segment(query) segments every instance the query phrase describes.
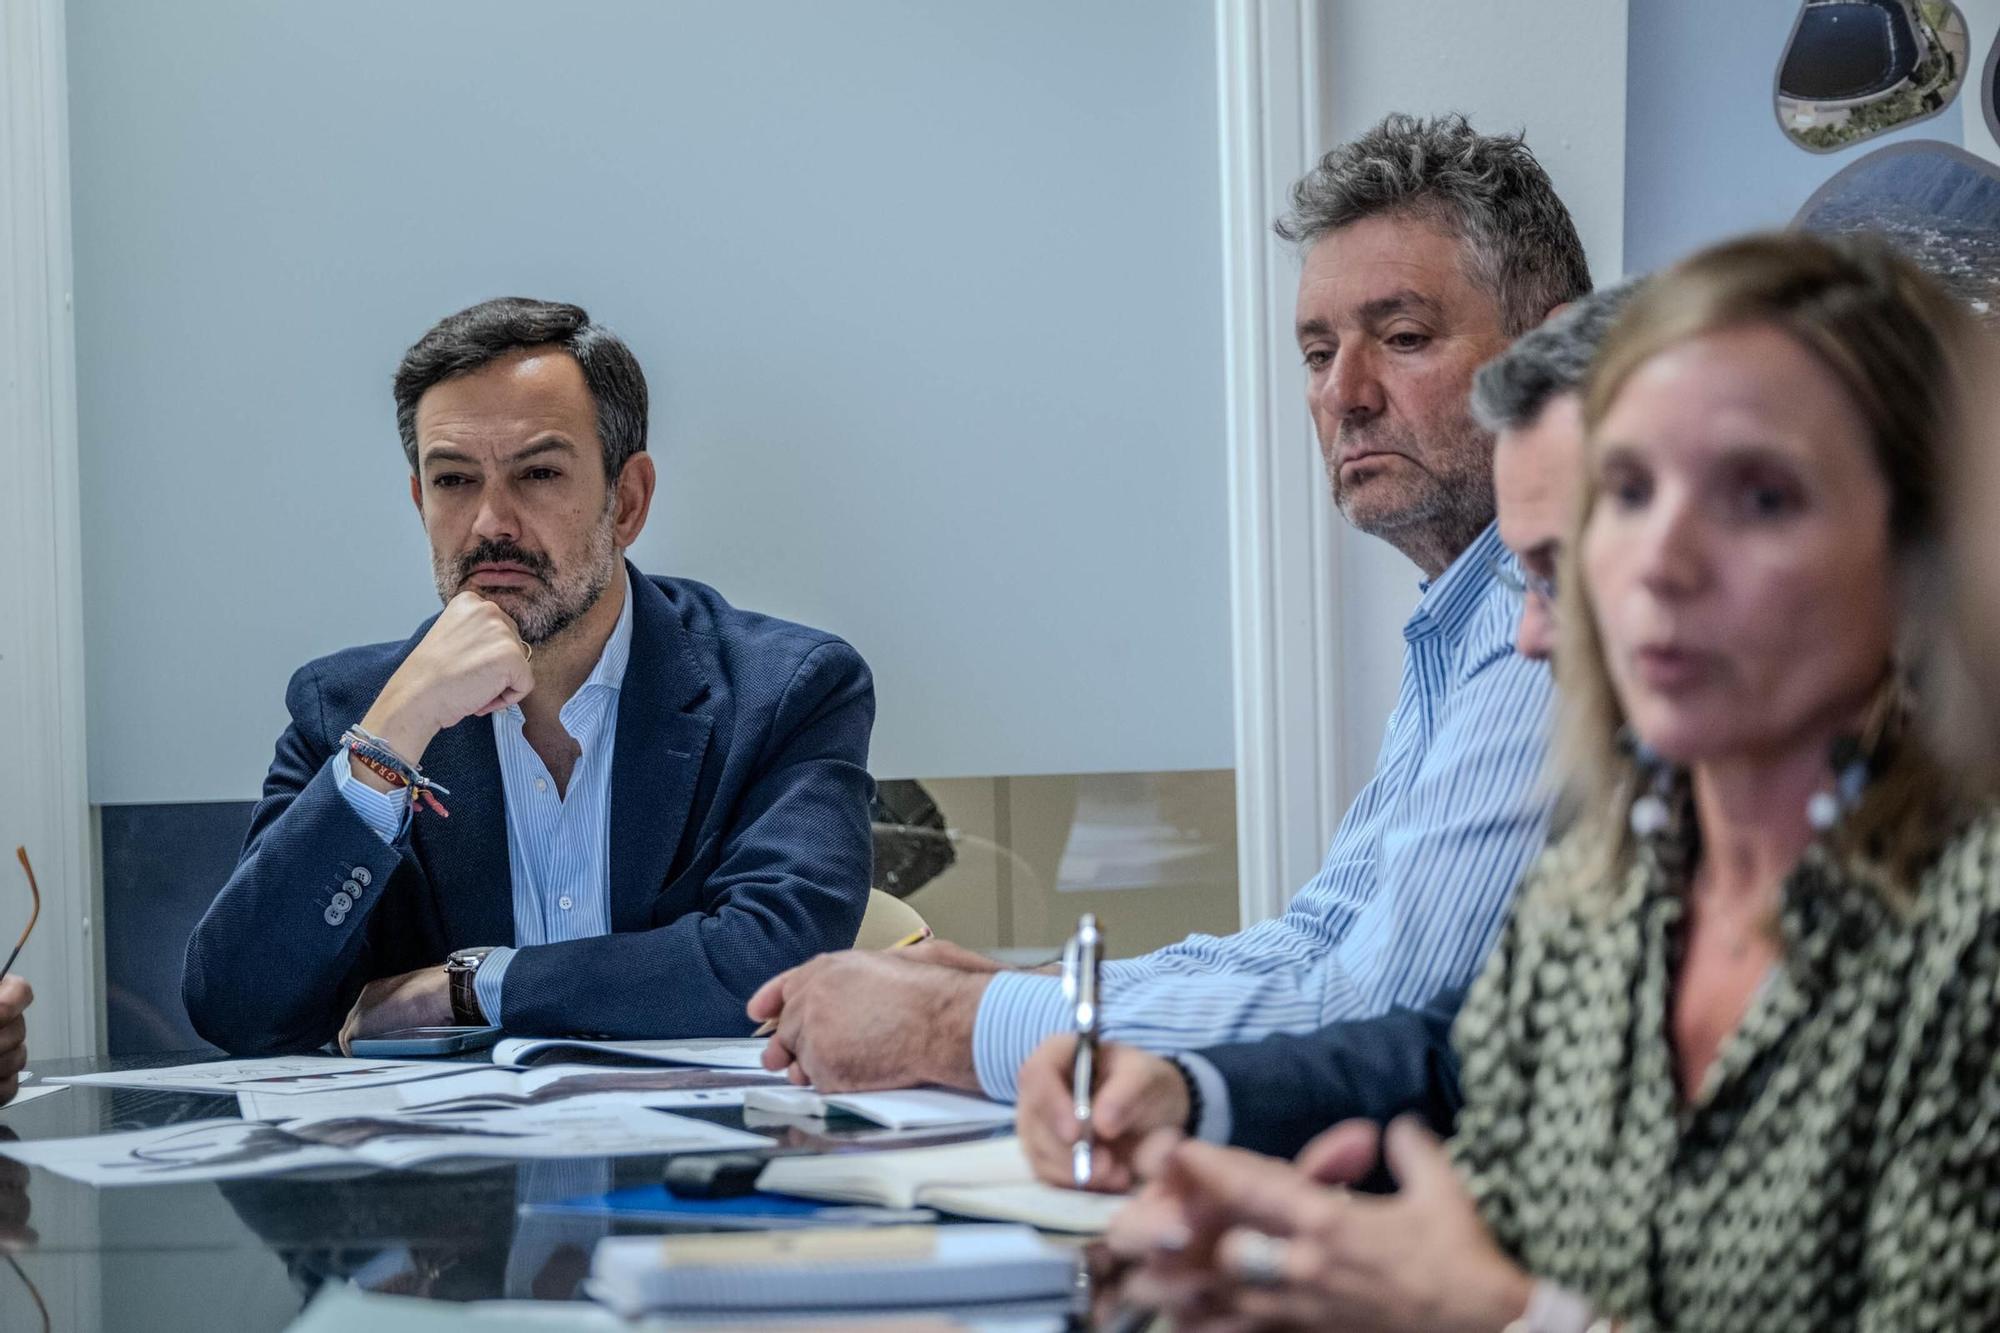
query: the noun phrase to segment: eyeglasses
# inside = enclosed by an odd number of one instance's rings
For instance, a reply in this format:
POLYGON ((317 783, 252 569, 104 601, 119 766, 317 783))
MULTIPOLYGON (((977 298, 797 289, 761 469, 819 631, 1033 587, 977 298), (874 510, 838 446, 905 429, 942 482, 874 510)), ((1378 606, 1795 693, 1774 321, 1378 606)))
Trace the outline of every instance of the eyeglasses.
POLYGON ((1524 598, 1531 594, 1552 607, 1557 600, 1557 589, 1553 579, 1536 574, 1508 561, 1496 558, 1489 562, 1490 572, 1497 582, 1515 596, 1524 598))
POLYGON ((4 978, 10 971, 18 958, 38 920, 41 906, 39 887, 25 848, 17 846, 17 857, 27 878, 32 898, 32 908, 30 917, 17 942, 4 965, 0 965, 0 978, 4 978))

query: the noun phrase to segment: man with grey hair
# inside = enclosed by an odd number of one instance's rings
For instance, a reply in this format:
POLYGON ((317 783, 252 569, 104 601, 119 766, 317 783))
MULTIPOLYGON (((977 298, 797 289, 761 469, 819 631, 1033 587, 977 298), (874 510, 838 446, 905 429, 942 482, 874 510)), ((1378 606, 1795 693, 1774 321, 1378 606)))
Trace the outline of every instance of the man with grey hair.
MULTIPOLYGON (((1116 1192, 1134 1183, 1133 1149, 1155 1129, 1176 1128, 1205 1139, 1290 1158, 1321 1130, 1350 1118, 1386 1122, 1406 1112, 1422 1116, 1438 1133, 1449 1134, 1462 1100, 1450 1031, 1465 992, 1455 987, 1422 1006, 1332 1024, 1315 1032, 1162 1057, 1132 1045, 1106 1044, 1099 1048, 1100 1083, 1094 1116, 1102 1134, 1092 1184, 1116 1192)), ((1476 374, 1471 402, 1474 417, 1495 433, 1499 531, 1521 569, 1498 572, 1518 593, 1517 651, 1526 659, 1548 660, 1554 645, 1552 610, 1555 570, 1584 478, 1581 391, 1596 351, 1636 284, 1628 283, 1581 298, 1520 338, 1476 374)), ((1038 1172, 1053 1183, 1067 1184, 1076 1131, 1069 1077, 1076 1040, 1062 1035, 1042 1043, 1021 1070, 1018 1120, 1023 1146, 1038 1172)))
MULTIPOLYGON (((1547 809, 1535 783, 1547 741, 1548 673, 1513 653, 1514 602, 1494 573, 1505 554, 1494 528, 1492 437, 1468 415, 1472 373, 1557 305, 1590 289, 1581 242, 1548 178, 1519 136, 1480 135, 1461 117, 1394 117, 1330 153, 1294 188, 1291 211, 1276 229, 1303 252, 1296 325, 1315 430, 1336 501, 1350 523, 1393 544, 1423 572, 1422 595, 1405 628, 1404 678, 1374 776, 1347 811, 1323 866, 1280 917, 1225 938, 1202 936, 1104 968, 1103 1035, 1154 1049, 1177 1050, 1293 1032, 1420 1002, 1468 980, 1496 933, 1515 884, 1541 843, 1547 809)), ((942 1082, 1012 1099, 1020 1065, 1044 1038, 1072 1027, 1073 1013, 1054 977, 999 969, 952 946, 932 943, 893 957, 849 952, 820 959, 772 980, 751 1002, 751 1016, 777 1021, 765 1063, 829 1089, 942 1082)))

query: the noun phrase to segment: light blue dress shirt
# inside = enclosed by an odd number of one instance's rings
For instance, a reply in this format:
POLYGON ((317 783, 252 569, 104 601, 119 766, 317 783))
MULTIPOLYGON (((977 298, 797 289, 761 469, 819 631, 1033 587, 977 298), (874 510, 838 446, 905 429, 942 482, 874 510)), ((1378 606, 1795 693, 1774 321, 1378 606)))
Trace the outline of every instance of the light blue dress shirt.
MULTIPOLYGON (((1299 891, 1283 915, 1227 937, 1198 935, 1145 956, 1104 965, 1101 1023, 1103 1037, 1169 1053, 1301 1031, 1419 1003, 1474 976, 1498 932, 1515 887, 1542 844, 1550 804, 1540 778, 1548 742, 1552 689, 1547 668, 1512 651, 1520 603, 1494 576, 1494 563, 1509 558, 1491 525, 1424 592, 1403 630, 1406 647, 1398 701, 1390 717, 1375 774, 1348 808, 1319 873, 1299 891)), ((1058 979, 1036 973, 1002 972, 992 977, 975 1018, 974 1061, 983 1089, 995 1099, 1013 1100, 1019 1067, 1039 1042, 1074 1025, 1058 979)), ((1212 1108, 1226 1126, 1226 1097, 1212 1108)))
MULTIPOLYGON (((521 947, 609 934, 609 824, 612 763, 620 692, 630 654, 634 598, 628 582, 621 614, 592 673, 558 713, 561 725, 582 749, 563 796, 545 764, 524 737, 522 709, 516 704, 491 716, 504 791, 515 938, 511 945, 521 947)), ((383 793, 353 777, 345 750, 330 761, 337 787, 359 817, 391 845, 400 837, 411 815, 401 794, 383 793)), ((505 1024, 504 977, 516 948, 503 946, 486 957, 473 981, 488 1021, 505 1024)))

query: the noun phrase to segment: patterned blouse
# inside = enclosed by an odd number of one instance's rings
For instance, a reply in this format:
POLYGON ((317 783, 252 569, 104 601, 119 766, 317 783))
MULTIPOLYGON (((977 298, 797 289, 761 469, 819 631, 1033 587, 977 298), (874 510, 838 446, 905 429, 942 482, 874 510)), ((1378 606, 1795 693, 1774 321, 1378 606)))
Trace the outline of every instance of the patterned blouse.
POLYGON ((2000 1328, 2000 817, 1989 816, 1954 839, 1923 879, 1914 909, 1899 914, 1816 845, 1784 884, 1780 916, 1781 960, 1714 1062, 1693 1105, 1681 1105, 1669 1032, 1685 878, 1652 851, 1639 855, 1614 904, 1587 905, 1577 886, 1582 858, 1562 844, 1545 854, 1454 1029, 1468 1101, 1451 1151, 1495 1239, 1531 1273, 1570 1288, 1631 1327, 1690 1330, 1952 1330, 2000 1328))

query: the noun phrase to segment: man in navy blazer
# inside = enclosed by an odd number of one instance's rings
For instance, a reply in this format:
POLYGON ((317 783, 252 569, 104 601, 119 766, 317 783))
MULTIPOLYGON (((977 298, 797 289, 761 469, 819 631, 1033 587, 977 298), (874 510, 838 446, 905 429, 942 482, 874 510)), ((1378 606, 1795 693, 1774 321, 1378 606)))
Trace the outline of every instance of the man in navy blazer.
POLYGON ((238 864, 188 942, 183 997, 196 1030, 231 1053, 290 1053, 412 1026, 495 1023, 517 1032, 666 1037, 747 1033, 744 1002, 771 975, 854 940, 867 900, 870 871, 868 744, 874 710, 871 677, 859 654, 833 635, 738 609, 702 583, 640 574, 622 558, 643 527, 654 489, 644 376, 627 346, 577 307, 508 297, 447 317, 408 351, 394 381, 400 431, 444 609, 404 642, 352 648, 303 666, 286 691, 292 721, 280 740, 238 864))

